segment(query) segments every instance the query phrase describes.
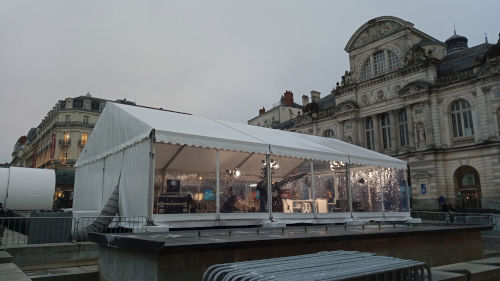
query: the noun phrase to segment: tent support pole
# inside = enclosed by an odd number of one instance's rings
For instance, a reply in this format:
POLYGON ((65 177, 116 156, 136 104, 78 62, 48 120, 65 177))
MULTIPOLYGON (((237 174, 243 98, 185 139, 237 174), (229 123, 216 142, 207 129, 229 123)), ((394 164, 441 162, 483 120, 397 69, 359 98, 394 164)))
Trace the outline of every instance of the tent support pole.
POLYGON ((385 177, 384 170, 386 168, 380 168, 379 171, 380 190, 381 198, 381 202, 382 216, 385 220, 385 212, 384 195, 384 181, 385 177))
POLYGON ((104 198, 105 178, 105 165, 107 156, 106 155, 103 159, 102 177, 101 191, 101 195, 99 204, 99 208, 102 210, 104 208, 103 204, 104 198))
POLYGON ((353 217, 352 200, 353 200, 352 195, 352 190, 350 182, 350 164, 346 164, 346 183, 348 191, 348 203, 351 220, 353 217))
POLYGON ((269 216, 269 220, 271 220, 273 219, 272 214, 272 180, 271 175, 270 158, 270 154, 266 154, 266 164, 267 184, 267 201, 269 216))
POLYGON ((313 210, 314 218, 317 219, 317 214, 316 201, 315 186, 314 169, 314 165, 313 161, 310 161, 311 175, 311 185, 312 191, 313 207, 312 205, 313 210))
MULTIPOLYGON (((408 172, 403 172, 403 177, 405 180, 406 195, 407 207, 407 212, 409 212, 411 217, 410 199, 411 193, 410 195, 409 185, 408 185, 410 178, 410 173, 408 172)), ((407 171, 409 171, 409 165, 408 167, 407 165, 408 169, 407 171)), ((401 211, 403 211, 402 209, 401 211)))
POLYGON ((220 220, 220 152, 218 148, 216 151, 216 220, 220 220))
POLYGON ((155 162, 155 134, 154 130, 153 130, 150 135, 150 171, 149 178, 148 199, 148 214, 147 218, 149 222, 153 222, 153 214, 154 194, 154 190, 155 162))

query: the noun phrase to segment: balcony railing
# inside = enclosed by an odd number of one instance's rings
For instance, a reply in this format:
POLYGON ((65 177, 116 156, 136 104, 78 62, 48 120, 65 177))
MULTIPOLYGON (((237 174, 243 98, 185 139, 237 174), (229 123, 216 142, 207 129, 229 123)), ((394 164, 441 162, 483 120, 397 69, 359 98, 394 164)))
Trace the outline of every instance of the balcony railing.
POLYGON ((452 139, 452 144, 455 145, 460 145, 465 144, 474 143, 474 136, 467 136, 469 137, 464 137, 452 139))
POLYGON ((71 139, 67 139, 69 140, 59 140, 59 145, 64 146, 69 146, 71 143, 71 139))
POLYGON ((78 140, 78 145, 82 147, 84 147, 86 144, 87 140, 78 140))
POLYGON ((80 121, 70 121, 66 122, 58 122, 54 124, 54 127, 82 127, 93 128, 95 124, 93 123, 86 122, 80 121))

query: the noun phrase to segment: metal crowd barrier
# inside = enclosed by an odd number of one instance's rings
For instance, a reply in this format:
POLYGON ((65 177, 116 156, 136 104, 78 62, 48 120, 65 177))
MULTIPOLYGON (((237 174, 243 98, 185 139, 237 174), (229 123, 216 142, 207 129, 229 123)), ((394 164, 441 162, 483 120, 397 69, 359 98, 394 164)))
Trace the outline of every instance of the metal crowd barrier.
MULTIPOLYGON (((0 245, 20 245, 33 244, 56 243, 70 242, 74 240, 74 234, 82 230, 96 220, 98 217, 81 217, 77 219, 70 216, 60 216, 48 217, 36 216, 20 217, 0 217, 0 245)), ((106 233, 130 233, 147 232, 147 217, 128 217, 118 216, 112 218, 111 223, 101 232, 106 233)), ((80 240, 83 241, 88 241, 88 233, 80 240)))
POLYGON ((454 213, 440 212, 418 211, 411 211, 411 218, 420 218, 423 223, 449 224, 473 224, 475 225, 494 224, 493 219, 493 214, 467 213, 454 213))
POLYGON ((71 230, 75 220, 71 217, 0 217, 0 245, 16 245, 33 244, 54 243, 71 241, 71 230))
MULTIPOLYGON (((112 219, 111 223, 103 230, 99 232, 104 233, 138 233, 147 231, 147 218, 143 216, 139 217, 135 217, 115 216, 112 217, 108 216, 102 216, 99 218, 107 218, 112 219)), ((76 220, 73 231, 73 236, 77 233, 84 233, 84 237, 80 237, 79 241, 88 241, 88 233, 84 231, 88 227, 99 217, 96 216, 88 216, 84 217, 81 217, 76 220)))
POLYGON ((213 265, 204 272, 202 280, 207 281, 265 281, 322 280, 326 281, 333 280, 370 280, 415 281, 432 280, 430 269, 425 263, 421 262, 376 255, 371 253, 364 253, 353 251, 332 251, 311 254, 278 258, 213 265))

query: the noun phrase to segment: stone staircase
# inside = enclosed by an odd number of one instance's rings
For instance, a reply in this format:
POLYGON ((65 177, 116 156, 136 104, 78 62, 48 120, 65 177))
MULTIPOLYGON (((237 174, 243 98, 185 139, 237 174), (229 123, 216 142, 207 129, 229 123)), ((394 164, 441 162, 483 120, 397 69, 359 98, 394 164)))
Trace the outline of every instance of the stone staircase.
POLYGON ((27 281, 31 280, 18 266, 13 263, 12 262, 12 255, 5 251, 0 251, 0 280, 5 281, 27 281))
POLYGON ((486 231, 482 232, 482 237, 483 249, 491 251, 500 251, 500 230, 494 230, 490 231, 486 231))
POLYGON ((43 281, 98 281, 97 252, 95 244, 83 242, 81 243, 64 243, 5 246, 0 247, 0 281, 26 281, 24 280, 43 281))
POLYGON ((472 261, 440 266, 431 268, 432 276, 432 281, 465 281, 469 280, 474 281, 493 281, 500 280, 500 230, 495 230, 493 231, 486 231, 482 233, 483 255, 483 259, 472 261))

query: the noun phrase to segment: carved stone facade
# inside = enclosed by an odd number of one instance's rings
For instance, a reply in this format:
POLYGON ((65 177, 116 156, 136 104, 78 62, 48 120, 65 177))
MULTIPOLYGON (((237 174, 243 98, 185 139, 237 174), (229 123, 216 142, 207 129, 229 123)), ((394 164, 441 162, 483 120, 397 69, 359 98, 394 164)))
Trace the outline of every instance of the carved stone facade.
POLYGON ((345 49, 349 54, 350 68, 330 94, 321 99, 313 106, 304 106, 303 114, 288 122, 294 125, 285 129, 302 133, 324 136, 327 131, 329 136, 399 158, 408 162, 412 188, 413 209, 439 209, 439 198, 458 208, 467 209, 487 208, 500 209, 500 41, 496 44, 486 43, 467 48, 467 38, 455 34, 444 43, 414 28, 413 24, 394 17, 379 17, 369 21, 358 29, 350 39, 345 49))

